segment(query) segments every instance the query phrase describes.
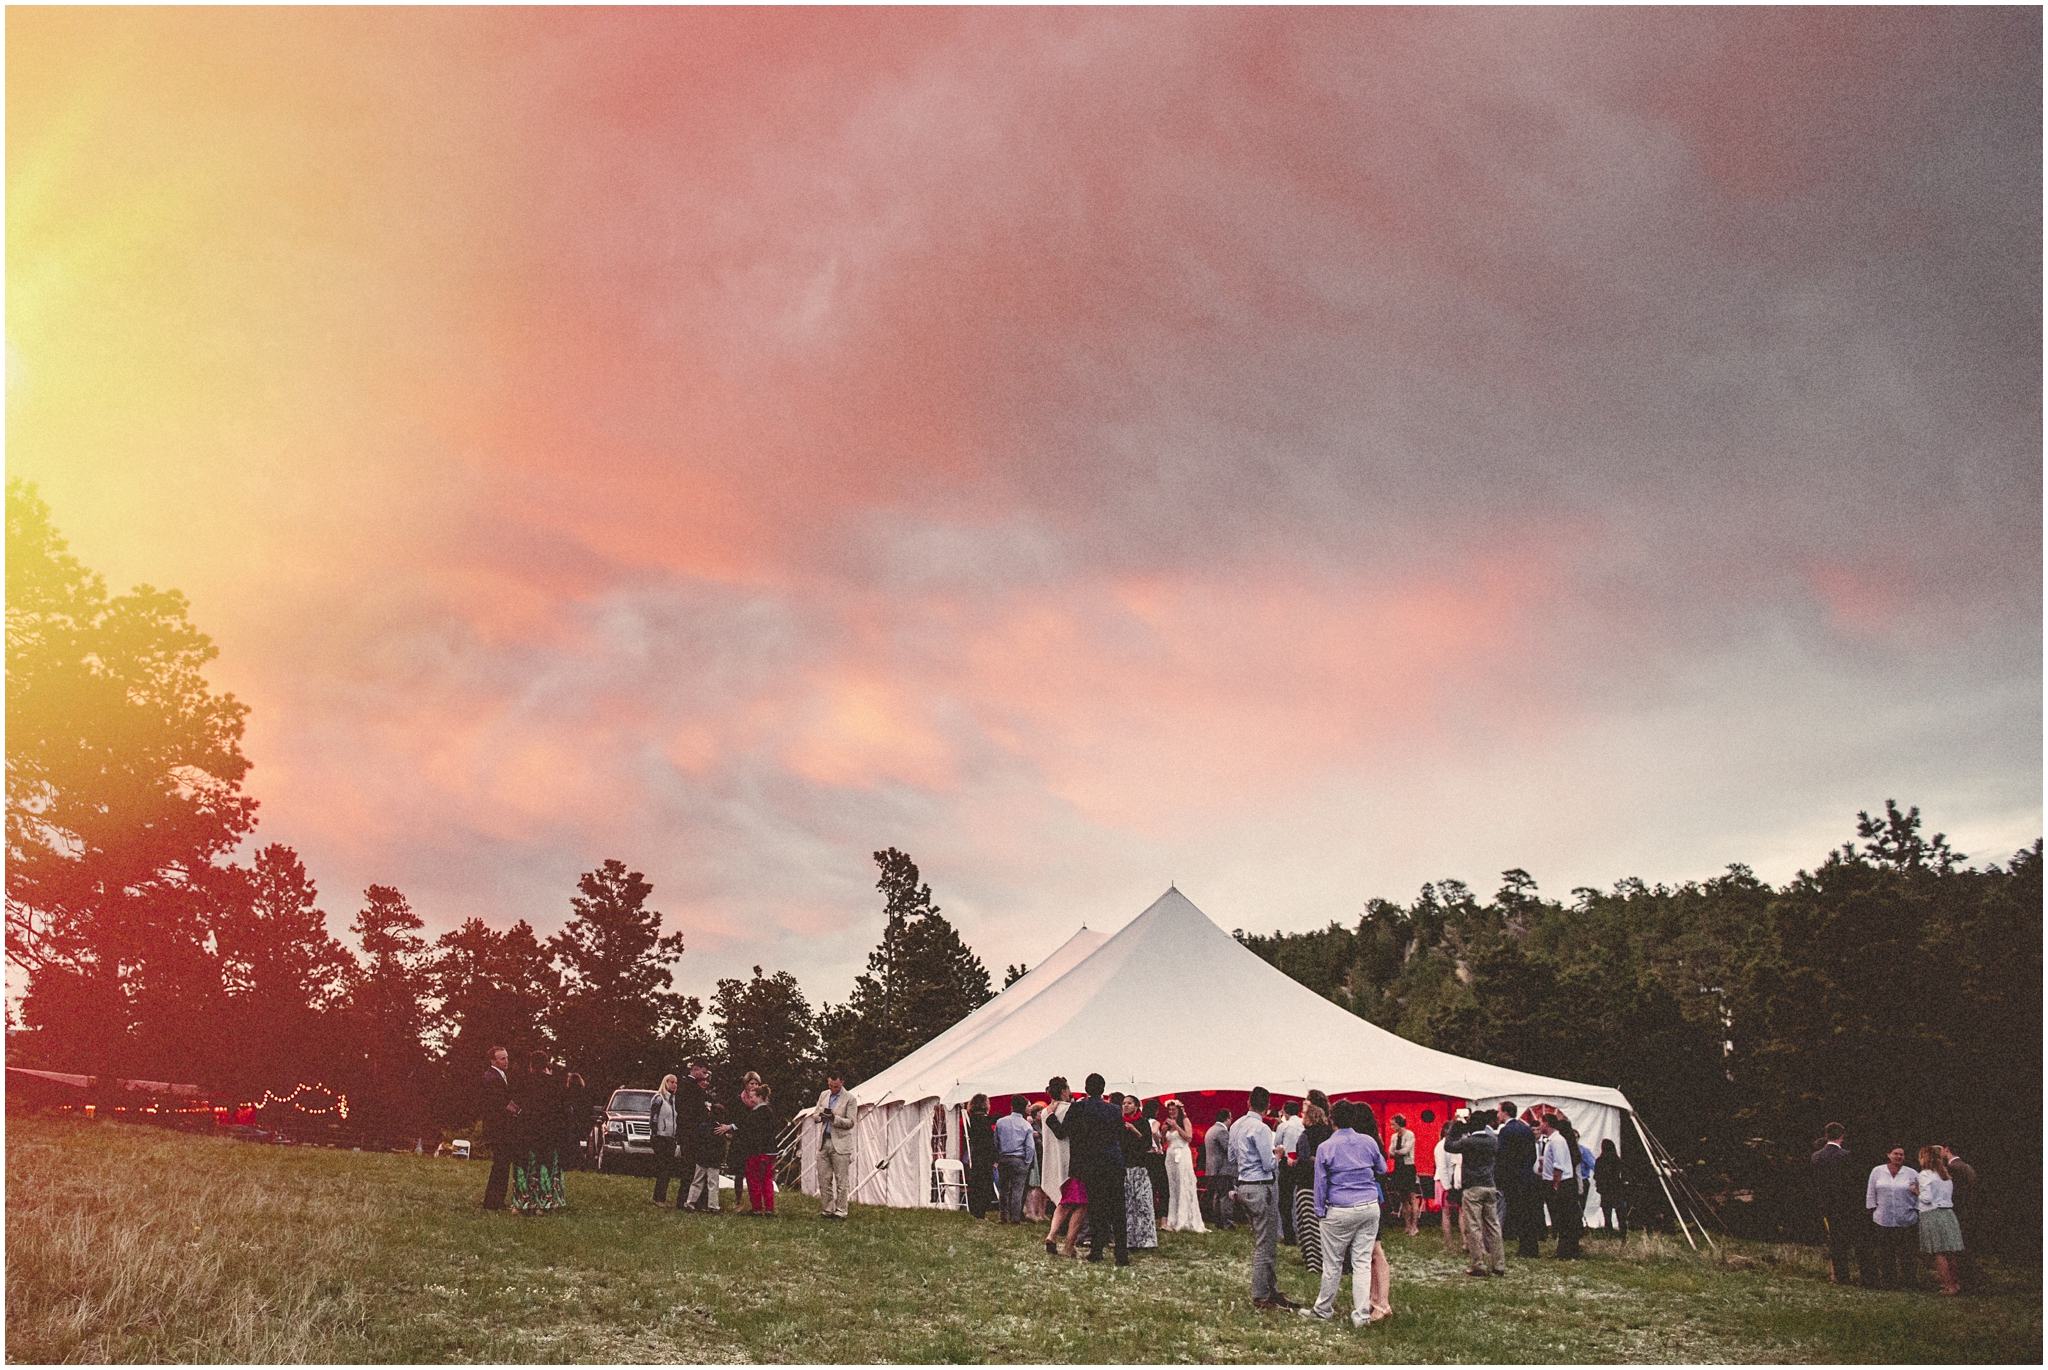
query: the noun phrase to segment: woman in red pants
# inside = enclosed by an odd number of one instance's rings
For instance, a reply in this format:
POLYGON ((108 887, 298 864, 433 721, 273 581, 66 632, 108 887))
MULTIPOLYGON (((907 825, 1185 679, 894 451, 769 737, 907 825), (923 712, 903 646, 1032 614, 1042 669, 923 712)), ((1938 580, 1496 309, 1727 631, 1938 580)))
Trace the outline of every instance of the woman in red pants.
POLYGON ((743 1157, 744 1175, 749 1202, 748 1214, 772 1216, 774 1212, 774 1168, 777 1157, 776 1143, 781 1126, 770 1105, 771 1089, 767 1084, 750 1082, 741 1094, 742 1113, 735 1136, 737 1154, 743 1157))

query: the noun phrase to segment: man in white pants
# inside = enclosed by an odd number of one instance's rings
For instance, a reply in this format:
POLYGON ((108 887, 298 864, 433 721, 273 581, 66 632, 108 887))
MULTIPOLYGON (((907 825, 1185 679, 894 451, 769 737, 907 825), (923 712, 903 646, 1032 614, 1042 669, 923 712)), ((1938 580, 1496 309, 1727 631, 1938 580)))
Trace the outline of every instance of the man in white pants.
POLYGON ((1372 1258, 1381 1219, 1382 1181, 1389 1168, 1375 1137, 1355 1131, 1356 1109, 1350 1101, 1339 1101, 1333 1108, 1336 1132, 1317 1147, 1314 1168, 1314 1205, 1321 1226, 1322 1270, 1318 1298, 1312 1307, 1301 1310, 1303 1316, 1333 1321, 1335 1300, 1343 1278, 1345 1253, 1349 1250, 1353 1272, 1353 1326, 1364 1327, 1370 1320, 1370 1286, 1372 1258))
POLYGON ((846 1219, 850 1173, 858 1102, 845 1085, 842 1071, 835 1067, 828 1071, 827 1088, 821 1093, 818 1104, 823 1120, 823 1136, 820 1148, 821 1175, 820 1182, 821 1218, 846 1219))

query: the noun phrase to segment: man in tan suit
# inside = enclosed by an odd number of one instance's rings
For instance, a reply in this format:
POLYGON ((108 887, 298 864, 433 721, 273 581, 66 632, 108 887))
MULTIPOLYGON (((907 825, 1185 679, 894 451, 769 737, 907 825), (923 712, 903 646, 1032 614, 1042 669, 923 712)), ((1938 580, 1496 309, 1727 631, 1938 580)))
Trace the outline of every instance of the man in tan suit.
POLYGON ((820 1094, 818 1104, 825 1129, 820 1148, 821 1175, 820 1180, 821 1218, 846 1219, 858 1100, 845 1085, 842 1069, 834 1067, 827 1071, 827 1088, 820 1094))

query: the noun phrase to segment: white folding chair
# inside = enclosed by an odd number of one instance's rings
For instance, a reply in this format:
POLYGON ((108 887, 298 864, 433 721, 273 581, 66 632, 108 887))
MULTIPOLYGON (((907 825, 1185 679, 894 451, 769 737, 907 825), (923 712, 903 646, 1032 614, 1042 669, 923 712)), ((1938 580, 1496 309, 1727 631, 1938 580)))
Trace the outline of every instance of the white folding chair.
POLYGON ((964 1163, 958 1159, 938 1158, 933 1162, 936 1179, 937 1198, 934 1205, 958 1210, 968 1207, 964 1163))

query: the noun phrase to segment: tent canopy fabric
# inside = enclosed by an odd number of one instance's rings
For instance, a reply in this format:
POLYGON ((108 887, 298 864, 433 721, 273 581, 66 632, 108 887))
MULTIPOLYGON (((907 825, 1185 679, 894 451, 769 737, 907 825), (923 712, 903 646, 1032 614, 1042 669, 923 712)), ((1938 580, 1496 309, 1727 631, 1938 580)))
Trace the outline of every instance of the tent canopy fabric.
POLYGON ((1173 887, 1113 938, 1083 928, 1046 961, 949 1030, 869 1081, 851 1083, 863 1106, 936 1100, 950 1107, 983 1092, 993 1097, 1041 1092, 1050 1076, 1065 1075, 1078 1093, 1085 1073, 1100 1072, 1111 1088, 1146 1098, 1199 1089, 1246 1091, 1261 1084, 1277 1095, 1303 1096, 1313 1087, 1334 1095, 1366 1090, 1466 1099, 1575 1100, 1630 1111, 1621 1091, 1493 1066, 1418 1045, 1358 1017, 1293 980, 1232 938, 1173 887), (1189 1007, 1208 1006, 1208 1029, 1190 1028, 1189 1007))

